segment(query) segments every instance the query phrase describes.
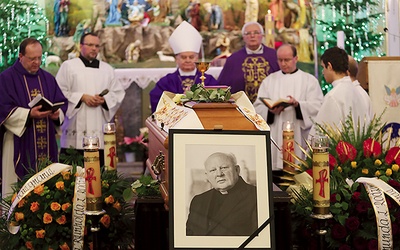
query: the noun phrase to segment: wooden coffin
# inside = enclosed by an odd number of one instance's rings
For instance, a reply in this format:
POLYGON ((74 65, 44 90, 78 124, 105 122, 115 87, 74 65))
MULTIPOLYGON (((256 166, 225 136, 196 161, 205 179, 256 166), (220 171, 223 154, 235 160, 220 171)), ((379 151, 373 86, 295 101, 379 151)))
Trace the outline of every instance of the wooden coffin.
MULTIPOLYGON (((252 122, 251 122, 237 110, 235 104, 227 103, 199 103, 192 107, 199 118, 203 126, 207 130, 221 129, 228 130, 258 130, 252 122)), ((159 179, 161 182, 161 192, 167 208, 168 206, 169 196, 168 192, 169 184, 168 157, 168 134, 159 127, 157 125, 151 116, 146 121, 146 125, 149 130, 149 156, 146 162, 146 165, 154 179, 159 179)))

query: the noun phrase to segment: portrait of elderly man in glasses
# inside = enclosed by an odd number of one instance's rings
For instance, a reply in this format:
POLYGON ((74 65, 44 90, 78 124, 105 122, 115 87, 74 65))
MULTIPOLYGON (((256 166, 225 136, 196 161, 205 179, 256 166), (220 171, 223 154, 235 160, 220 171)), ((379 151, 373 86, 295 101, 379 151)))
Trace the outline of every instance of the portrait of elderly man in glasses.
POLYGON ((257 198, 256 187, 245 182, 240 175, 240 167, 237 162, 235 155, 230 153, 216 152, 207 157, 204 163, 206 179, 212 185, 211 189, 194 197, 191 202, 186 227, 186 236, 249 236, 258 228, 257 221, 257 198))
POLYGON ((231 86, 231 92, 235 93, 239 91, 244 91, 252 103, 255 101, 259 87, 264 79, 270 74, 279 70, 279 66, 277 60, 277 55, 275 49, 270 48, 262 44, 264 33, 263 27, 258 22, 246 22, 242 29, 242 33, 244 44, 245 46, 228 57, 220 74, 218 80, 219 84, 231 86))

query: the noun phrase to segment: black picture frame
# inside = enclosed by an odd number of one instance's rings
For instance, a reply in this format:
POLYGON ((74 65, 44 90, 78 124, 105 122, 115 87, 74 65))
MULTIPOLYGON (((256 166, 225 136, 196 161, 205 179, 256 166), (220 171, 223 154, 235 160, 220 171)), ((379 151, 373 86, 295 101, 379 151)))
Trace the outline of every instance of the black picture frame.
MULTIPOLYGON (((192 129, 170 129, 168 138, 169 162, 169 250, 195 249, 201 250, 216 249, 275 249, 274 212, 272 194, 273 186, 272 182, 270 131, 264 131, 204 130, 192 129), (204 163, 208 156, 217 152, 230 153, 234 154, 240 167, 240 175, 245 182, 256 186, 256 209, 257 219, 255 232, 245 236, 225 235, 187 235, 186 226, 191 201, 194 196, 205 192, 211 188, 211 184, 207 187, 204 163)), ((237 212, 232 210, 232 214, 237 212)))

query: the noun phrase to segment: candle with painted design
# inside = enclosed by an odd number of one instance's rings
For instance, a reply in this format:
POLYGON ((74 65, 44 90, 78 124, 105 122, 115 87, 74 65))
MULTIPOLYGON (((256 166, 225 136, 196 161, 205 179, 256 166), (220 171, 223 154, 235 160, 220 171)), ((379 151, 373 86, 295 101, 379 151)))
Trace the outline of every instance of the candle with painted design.
POLYGON ((86 183, 86 201, 87 205, 86 210, 91 211, 102 211, 102 202, 101 198, 102 194, 101 189, 101 173, 100 169, 99 148, 99 138, 95 136, 88 136, 83 138, 84 158, 85 175, 86 183))
POLYGON ((108 170, 116 170, 117 168, 116 160, 117 156, 116 143, 116 132, 115 123, 107 123, 103 125, 104 141, 104 159, 105 169, 108 170))
POLYGON ((317 136, 312 139, 313 159, 313 168, 312 166, 313 174, 313 202, 314 206, 313 211, 314 214, 325 215, 330 214, 329 210, 330 204, 330 179, 329 160, 329 156, 328 152, 329 142, 328 137, 324 136, 317 136))
POLYGON ((283 142, 282 145, 283 161, 284 159, 283 166, 284 170, 286 170, 292 172, 294 171, 294 169, 290 164, 289 162, 293 163, 294 161, 294 156, 293 158, 294 150, 294 123, 289 121, 285 121, 287 122, 283 122, 282 127, 283 142))
POLYGON ((275 27, 274 18, 271 12, 271 10, 268 10, 267 14, 265 16, 265 44, 266 46, 271 48, 275 48, 275 36, 274 31, 275 33, 275 27))

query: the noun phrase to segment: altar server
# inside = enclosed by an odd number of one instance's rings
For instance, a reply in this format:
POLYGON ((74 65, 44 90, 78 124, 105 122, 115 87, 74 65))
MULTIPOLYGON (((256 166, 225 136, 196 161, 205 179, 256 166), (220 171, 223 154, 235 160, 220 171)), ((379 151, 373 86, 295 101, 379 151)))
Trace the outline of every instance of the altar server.
POLYGON ((279 70, 277 59, 276 51, 262 44, 264 33, 263 27, 258 22, 247 22, 242 29, 242 34, 245 46, 228 57, 219 76, 218 81, 221 85, 226 85, 231 86, 231 92, 235 93, 243 90, 247 95, 251 102, 254 102, 257 96, 258 90, 263 80, 270 74, 279 70))
MULTIPOLYGON (((317 114, 323 100, 323 94, 317 79, 312 75, 297 68, 297 50, 293 45, 285 44, 277 49, 278 64, 281 70, 272 74, 265 78, 260 87, 258 93, 258 97, 265 97, 273 100, 277 100, 281 98, 288 99, 291 106, 284 108, 282 106, 269 109, 263 102, 258 99, 254 102, 255 111, 264 118, 270 126, 271 136, 276 142, 279 147, 282 147, 283 140, 282 133, 282 124, 287 121, 294 123, 294 138, 305 150, 307 147, 305 141, 308 137, 309 130, 313 124, 312 120, 317 114)), ((272 161, 272 167, 273 171, 280 171, 283 167, 282 153, 275 145, 271 145, 272 161)), ((298 157, 302 155, 300 148, 295 145, 294 151, 298 157)))
MULTIPOLYGON (((61 66, 56 76, 57 81, 61 89, 68 100, 68 108, 65 121, 61 128, 62 132, 60 143, 61 145, 61 153, 65 153, 68 148, 73 147, 83 154, 83 148, 82 143, 83 137, 91 135, 99 137, 100 142, 104 141, 102 127, 106 123, 111 122, 119 107, 125 95, 124 89, 114 76, 114 69, 108 64, 102 61, 96 60, 100 47, 100 40, 95 34, 89 33, 83 35, 80 41, 80 46, 81 52, 79 58, 75 58, 64 62, 61 66)), ((100 159, 102 159, 104 144, 100 143, 100 159)))
MULTIPOLYGON (((161 96, 164 91, 168 91, 174 93, 183 93, 187 90, 194 84, 201 84, 201 72, 197 70, 195 63, 198 61, 199 52, 202 45, 202 38, 199 32, 191 25, 188 22, 184 21, 176 28, 170 37, 169 40, 170 45, 176 57, 177 69, 174 73, 170 73, 163 77, 157 82, 155 87, 150 92, 150 100, 152 113, 156 110, 157 105, 161 96)), ((206 79, 204 83, 206 86, 215 85, 219 85, 213 75, 205 74, 206 79)))
MULTIPOLYGON (((321 57, 321 65, 323 69, 322 73, 323 73, 325 80, 333 85, 333 89, 326 94, 322 105, 315 120, 315 122, 321 125, 326 124, 340 128, 342 127, 340 123, 345 121, 350 113, 354 124, 357 126, 359 122, 362 130, 363 126, 368 126, 371 120, 369 116, 369 111, 367 106, 363 104, 361 95, 355 88, 348 74, 349 63, 347 54, 342 48, 334 47, 326 50, 321 57)), ((310 135, 313 136, 321 133, 315 123, 310 131, 310 135)))
POLYGON ((2 160, 0 164, 2 177, 2 196, 4 197, 10 194, 12 191, 11 185, 25 176, 30 168, 36 171, 39 164, 43 161, 48 159, 54 162, 58 162, 58 151, 56 139, 56 126, 63 122, 66 109, 66 105, 54 112, 50 111, 40 111, 41 105, 31 108, 27 105, 35 97, 40 94, 53 103, 67 101, 57 84, 56 80, 51 74, 40 68, 42 61, 42 46, 39 41, 33 38, 27 38, 20 45, 18 58, 14 65, 3 72, 0 76, 0 91, 1 95, 0 100, 0 152, 2 160))

